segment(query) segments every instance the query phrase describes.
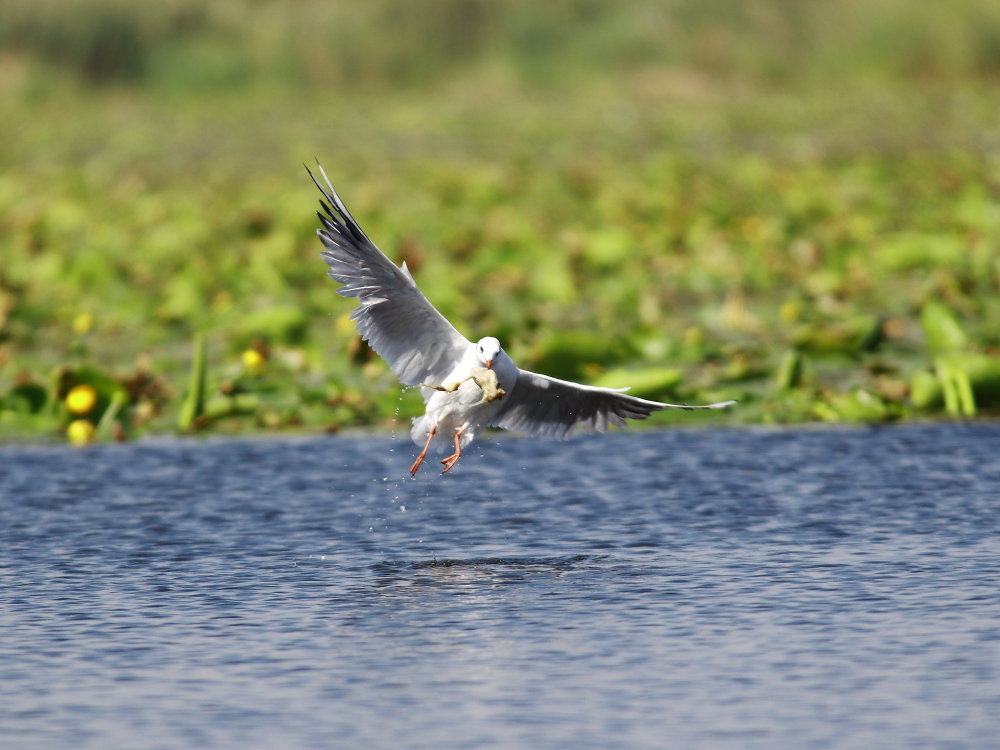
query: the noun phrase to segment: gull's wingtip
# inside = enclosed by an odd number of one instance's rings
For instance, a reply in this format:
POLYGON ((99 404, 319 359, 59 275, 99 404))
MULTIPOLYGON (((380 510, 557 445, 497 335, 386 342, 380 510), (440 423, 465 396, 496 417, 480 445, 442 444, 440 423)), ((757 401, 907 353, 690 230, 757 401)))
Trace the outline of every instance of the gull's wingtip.
MULTIPOLYGON (((320 191, 325 197, 328 193, 321 184, 312 170, 307 164, 303 163, 303 167, 306 169, 307 173, 314 184, 320 191)), ((317 161, 316 165, 318 169, 322 169, 317 161)))
POLYGON ((314 157, 315 163, 314 167, 324 182, 326 186, 322 185, 314 172, 307 164, 303 163, 303 165, 310 177, 319 190, 336 204, 340 202, 336 192, 332 185, 332 183, 321 163, 319 162, 318 157, 314 157))
POLYGON ((726 401, 703 405, 675 404, 655 402, 660 409, 667 408, 689 410, 720 409, 729 407, 739 402, 735 400, 730 400, 726 401))
POLYGON ((734 405, 739 402, 735 400, 727 400, 729 401, 719 402, 712 404, 707 405, 706 408, 719 409, 728 407, 734 405))
MULTIPOLYGON (((322 167, 318 159, 318 157, 314 157, 314 168, 318 170, 322 170, 322 167)), ((303 161, 303 166, 306 170, 309 175, 313 177, 313 171, 307 163, 303 161)))

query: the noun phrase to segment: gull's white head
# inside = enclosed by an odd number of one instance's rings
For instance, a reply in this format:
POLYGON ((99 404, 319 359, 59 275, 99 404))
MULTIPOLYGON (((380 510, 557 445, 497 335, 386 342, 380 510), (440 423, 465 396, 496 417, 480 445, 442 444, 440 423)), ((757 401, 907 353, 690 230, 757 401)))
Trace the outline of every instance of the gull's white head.
POLYGON ((477 355, 480 362, 485 368, 492 368, 494 362, 501 351, 501 347, 499 341, 494 337, 486 337, 479 340, 476 345, 477 349, 477 355))

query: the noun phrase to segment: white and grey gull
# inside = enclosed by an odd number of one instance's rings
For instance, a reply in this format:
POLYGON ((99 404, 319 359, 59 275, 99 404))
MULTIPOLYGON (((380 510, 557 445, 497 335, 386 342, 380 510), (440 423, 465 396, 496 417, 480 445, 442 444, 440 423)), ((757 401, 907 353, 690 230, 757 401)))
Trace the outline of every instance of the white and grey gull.
POLYGON ((461 334, 423 295, 404 262, 398 267, 366 236, 338 195, 322 167, 317 165, 323 183, 306 167, 322 195, 319 236, 325 248, 321 255, 329 267, 328 276, 343 285, 336 291, 342 296, 357 298, 360 304, 351 315, 362 338, 382 357, 404 385, 421 387, 426 412, 412 422, 411 437, 421 450, 409 469, 415 475, 433 444, 453 452, 441 461, 445 473, 454 467, 464 450, 484 427, 495 427, 559 439, 567 438, 579 428, 588 433, 603 432, 611 425, 625 426, 625 419, 646 419, 652 412, 664 409, 720 409, 736 402, 727 401, 705 405, 669 404, 626 395, 627 388, 613 389, 575 383, 520 369, 506 353, 497 338, 488 335, 474 343, 461 334))

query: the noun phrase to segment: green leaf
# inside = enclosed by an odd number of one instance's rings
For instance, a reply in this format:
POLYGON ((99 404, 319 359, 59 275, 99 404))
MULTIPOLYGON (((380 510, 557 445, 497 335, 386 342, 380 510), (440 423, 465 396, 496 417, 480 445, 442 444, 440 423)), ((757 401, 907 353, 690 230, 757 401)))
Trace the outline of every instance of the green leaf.
POLYGON ((206 358, 206 344, 204 334, 198 333, 194 339, 192 364, 189 377, 189 385, 178 423, 181 430, 187 431, 193 428, 197 419, 204 413, 207 369, 206 358))
POLYGON ((301 344, 307 336, 309 320, 302 309, 291 305, 276 305, 253 311, 244 316, 240 324, 239 340, 246 343, 259 336, 270 342, 290 344, 301 344))
POLYGON ((777 387, 782 390, 790 390, 799 387, 802 383, 804 362, 801 353, 795 350, 789 350, 783 356, 778 368, 776 375, 776 379, 777 387))
POLYGON ((943 394, 940 381, 933 373, 926 370, 921 370, 914 374, 910 383, 910 398, 914 406, 920 409, 928 409, 938 406, 942 403, 943 394))
POLYGON ((682 373, 675 368, 658 367, 634 369, 617 368, 606 372, 594 380, 591 384, 599 387, 616 388, 628 387, 631 395, 647 398, 655 397, 659 395, 673 390, 682 381, 682 373))
POLYGON ((947 306, 942 303, 933 300, 926 303, 921 310, 921 324, 928 348, 933 352, 940 352, 959 351, 967 348, 968 340, 966 333, 953 312, 947 306))
POLYGON ((48 400, 48 393, 43 386, 33 383, 24 383, 11 389, 6 396, 0 399, 0 410, 8 410, 26 414, 36 414, 42 411, 48 400))

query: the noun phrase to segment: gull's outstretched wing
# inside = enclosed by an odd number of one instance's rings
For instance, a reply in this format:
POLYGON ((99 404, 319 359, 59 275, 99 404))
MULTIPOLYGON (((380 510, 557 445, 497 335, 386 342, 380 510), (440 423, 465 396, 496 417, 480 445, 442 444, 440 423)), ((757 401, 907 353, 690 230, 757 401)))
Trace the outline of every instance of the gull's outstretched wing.
POLYGON ((355 221, 334 189, 322 167, 316 165, 325 185, 307 168, 310 176, 325 198, 320 201, 323 210, 317 213, 323 228, 317 231, 326 249, 321 255, 329 266, 328 276, 344 285, 336 292, 345 297, 356 297, 360 303, 351 316, 363 338, 389 365, 403 384, 412 386, 427 382, 438 383, 444 380, 471 344, 440 314, 420 291, 404 263, 398 267, 372 243, 355 221))
POLYGON ((667 408, 694 409, 719 409, 735 403, 730 401, 701 406, 669 404, 647 400, 628 395, 620 390, 578 384, 527 371, 520 370, 515 386, 503 400, 503 405, 492 426, 526 433, 532 436, 543 436, 561 439, 569 437, 579 425, 587 433, 604 432, 609 425, 624 426, 626 419, 646 419, 652 412, 667 408))

